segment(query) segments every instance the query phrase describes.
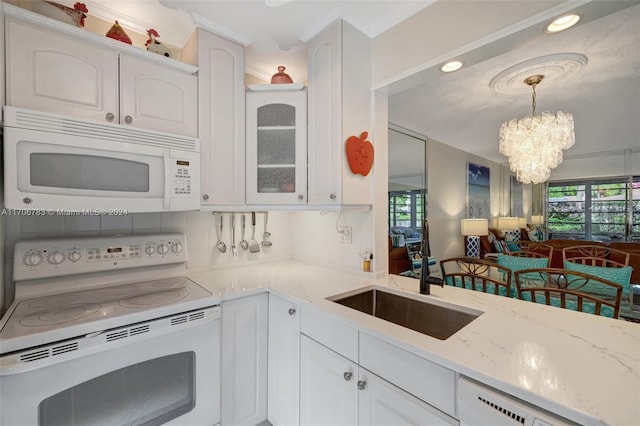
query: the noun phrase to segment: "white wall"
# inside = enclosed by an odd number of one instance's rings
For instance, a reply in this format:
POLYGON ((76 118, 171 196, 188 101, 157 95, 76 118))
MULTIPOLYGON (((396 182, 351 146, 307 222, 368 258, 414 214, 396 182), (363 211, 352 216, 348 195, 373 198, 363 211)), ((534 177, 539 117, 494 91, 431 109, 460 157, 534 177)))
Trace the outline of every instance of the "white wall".
POLYGON ((464 255, 464 245, 460 227, 460 220, 465 218, 467 193, 467 163, 470 161, 490 168, 491 216, 507 215, 508 204, 504 199, 509 197, 503 192, 510 187, 502 185, 504 181, 504 168, 498 164, 451 147, 429 138, 428 143, 428 214, 430 234, 430 246, 432 254, 438 260, 464 255))
POLYGON ((604 152, 578 156, 565 156, 563 163, 553 170, 550 179, 552 181, 558 180, 579 179, 595 178, 600 177, 614 177, 632 175, 640 175, 640 147, 633 150, 623 150, 604 152))

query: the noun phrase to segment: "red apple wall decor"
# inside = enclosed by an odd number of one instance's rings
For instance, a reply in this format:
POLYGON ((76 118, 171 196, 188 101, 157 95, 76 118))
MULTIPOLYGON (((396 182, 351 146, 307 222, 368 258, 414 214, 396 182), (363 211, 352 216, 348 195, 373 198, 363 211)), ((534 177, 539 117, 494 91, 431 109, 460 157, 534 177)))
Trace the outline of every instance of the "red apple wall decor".
POLYGON ((348 162, 352 173, 367 176, 372 169, 374 158, 374 148, 370 141, 365 140, 368 136, 368 132, 364 131, 359 137, 355 136, 350 136, 346 142, 346 150, 348 162))

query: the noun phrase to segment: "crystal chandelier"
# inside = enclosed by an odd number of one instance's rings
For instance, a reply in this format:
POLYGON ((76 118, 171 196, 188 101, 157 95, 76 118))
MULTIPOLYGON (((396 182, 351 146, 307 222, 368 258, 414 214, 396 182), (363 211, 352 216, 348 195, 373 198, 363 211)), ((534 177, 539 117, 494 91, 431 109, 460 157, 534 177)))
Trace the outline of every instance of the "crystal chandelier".
POLYGON ((532 87, 532 115, 519 119, 512 119, 502 124, 499 133, 499 152, 508 157, 511 171, 516 173, 516 178, 523 183, 541 183, 547 181, 552 169, 558 166, 563 160, 563 151, 574 145, 575 140, 573 116, 568 113, 558 112, 554 114, 545 111, 539 116, 535 116, 536 100, 536 87, 543 79, 545 75, 535 75, 523 80, 526 84, 532 87))

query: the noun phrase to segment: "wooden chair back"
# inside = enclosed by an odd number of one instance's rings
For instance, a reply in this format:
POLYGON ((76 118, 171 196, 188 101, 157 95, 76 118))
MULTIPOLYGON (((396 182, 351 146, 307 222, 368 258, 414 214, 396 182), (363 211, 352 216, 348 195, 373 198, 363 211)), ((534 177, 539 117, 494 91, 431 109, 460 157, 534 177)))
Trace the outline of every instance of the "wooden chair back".
POLYGON ((599 315, 603 315, 603 307, 607 307, 613 318, 619 318, 622 295, 622 286, 611 281, 586 273, 555 268, 539 268, 518 271, 514 272, 514 277, 518 298, 524 300, 599 315))
POLYGON ((471 257, 459 257, 447 259, 440 261, 443 280, 445 284, 508 297, 512 296, 512 273, 510 269, 496 264, 495 262, 471 257))
POLYGON ((504 253, 511 256, 543 258, 543 257, 551 259, 554 248, 550 245, 540 242, 521 240, 522 241, 510 242, 502 242, 504 249, 504 253), (513 245, 517 246, 519 250, 512 250, 513 245))
POLYGON ((563 258, 563 262, 568 261, 585 265, 607 267, 623 267, 629 265, 630 254, 626 252, 604 246, 596 245, 579 245, 575 246, 562 248, 563 258))

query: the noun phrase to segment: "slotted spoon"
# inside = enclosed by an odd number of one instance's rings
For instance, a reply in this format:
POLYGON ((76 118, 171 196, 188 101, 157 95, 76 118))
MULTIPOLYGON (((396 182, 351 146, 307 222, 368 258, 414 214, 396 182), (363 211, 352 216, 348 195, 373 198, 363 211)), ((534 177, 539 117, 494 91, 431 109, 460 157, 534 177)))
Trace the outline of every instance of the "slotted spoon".
POLYGON ((250 243, 249 248, 250 253, 255 253, 260 252, 260 246, 258 242, 255 238, 256 217, 255 212, 252 212, 252 235, 250 243))

